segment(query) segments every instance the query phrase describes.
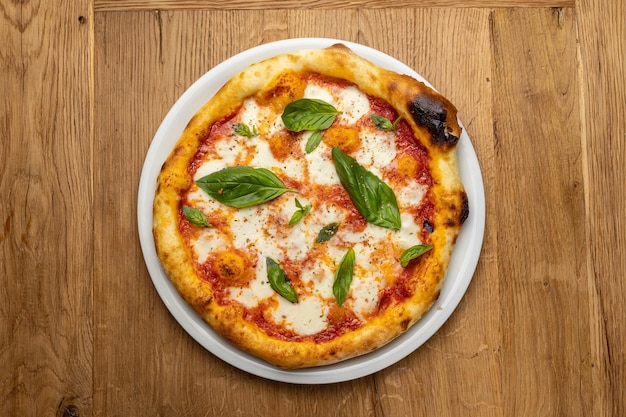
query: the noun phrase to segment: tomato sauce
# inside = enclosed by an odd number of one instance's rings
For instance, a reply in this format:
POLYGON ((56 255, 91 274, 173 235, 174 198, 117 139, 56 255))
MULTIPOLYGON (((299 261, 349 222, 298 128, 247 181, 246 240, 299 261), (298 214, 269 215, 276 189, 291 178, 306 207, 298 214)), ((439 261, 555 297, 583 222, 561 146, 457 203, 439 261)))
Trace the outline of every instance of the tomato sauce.
POLYGON ((392 304, 397 304, 412 296, 413 292, 413 289, 410 284, 409 280, 411 275, 414 271, 415 266, 409 266, 404 270, 402 275, 399 277, 393 285, 387 287, 380 292, 378 309, 379 313, 383 311, 392 304))
POLYGON ((239 109, 236 110, 236 111, 215 122, 204 134, 200 141, 200 145, 189 166, 188 170, 189 174, 193 177, 196 171, 206 158, 207 155, 213 151, 215 141, 210 139, 217 136, 220 137, 227 136, 232 134, 232 127, 228 124, 236 115, 239 109))

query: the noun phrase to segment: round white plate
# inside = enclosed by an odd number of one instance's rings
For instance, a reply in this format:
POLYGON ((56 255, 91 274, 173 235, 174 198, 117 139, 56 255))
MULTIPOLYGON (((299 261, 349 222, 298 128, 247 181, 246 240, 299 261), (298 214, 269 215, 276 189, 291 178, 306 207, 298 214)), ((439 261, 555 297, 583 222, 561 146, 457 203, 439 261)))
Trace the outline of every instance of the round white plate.
POLYGON ((341 382, 365 376, 386 368, 407 356, 428 340, 446 321, 459 303, 471 280, 477 264, 483 240, 485 216, 485 199, 481 173, 476 153, 464 129, 457 148, 461 176, 470 202, 470 214, 458 238, 440 296, 433 308, 417 323, 402 335, 383 347, 369 354, 332 365, 300 370, 282 370, 250 355, 235 347, 215 333, 186 303, 179 295, 162 269, 156 254, 152 233, 152 206, 157 177, 164 162, 190 119, 203 104, 210 99, 225 82, 251 64, 280 54, 303 49, 322 48, 341 42, 363 57, 385 68, 410 75, 419 80, 426 82, 420 75, 399 61, 377 50, 358 44, 334 39, 316 38, 302 38, 285 40, 261 45, 238 54, 216 66, 194 83, 180 98, 169 111, 155 135, 147 153, 140 179, 138 194, 138 225, 140 241, 147 269, 160 296, 171 313, 183 328, 199 343, 209 351, 226 362, 249 373, 276 381, 305 384, 317 384, 341 382))

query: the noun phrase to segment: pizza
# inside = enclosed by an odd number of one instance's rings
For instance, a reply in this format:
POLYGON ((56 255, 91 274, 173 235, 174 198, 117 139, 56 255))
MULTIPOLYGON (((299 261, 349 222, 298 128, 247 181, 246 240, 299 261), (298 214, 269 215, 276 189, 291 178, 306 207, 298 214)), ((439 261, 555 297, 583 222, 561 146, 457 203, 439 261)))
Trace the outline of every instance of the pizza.
POLYGON ((217 333, 237 347, 278 367, 292 369, 327 365, 371 352, 405 332, 431 308, 439 295, 457 236, 470 210, 459 173, 456 148, 461 132, 455 107, 439 93, 411 77, 386 70, 361 57, 341 43, 324 49, 311 49, 282 54, 254 64, 230 79, 191 119, 159 172, 153 207, 153 235, 160 264, 182 297, 217 333))

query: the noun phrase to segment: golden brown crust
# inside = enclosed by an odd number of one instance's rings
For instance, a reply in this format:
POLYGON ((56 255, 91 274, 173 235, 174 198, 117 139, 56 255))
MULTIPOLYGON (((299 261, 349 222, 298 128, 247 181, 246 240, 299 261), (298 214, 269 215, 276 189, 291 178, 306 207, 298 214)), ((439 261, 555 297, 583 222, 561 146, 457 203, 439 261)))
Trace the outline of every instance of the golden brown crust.
POLYGON ((458 172, 455 147, 461 132, 454 106, 438 93, 410 77, 384 70, 356 55, 343 45, 335 45, 330 48, 296 52, 278 56, 251 66, 231 79, 190 121, 176 146, 162 168, 154 201, 154 237, 158 255, 165 270, 179 292, 198 314, 219 333, 243 349, 271 363, 284 368, 300 368, 329 364, 369 352, 383 345, 407 330, 429 309, 438 297, 456 237, 463 222, 467 216, 468 204, 458 172), (270 337, 250 321, 243 319, 244 309, 233 305, 223 306, 216 302, 210 285, 196 277, 193 257, 183 242, 178 226, 180 195, 192 182, 188 167, 201 141, 214 122, 236 110, 244 99, 266 88, 269 81, 287 71, 311 72, 346 80, 357 85, 366 94, 383 99, 393 105, 403 119, 407 120, 418 139, 427 148, 432 160, 433 192, 435 199, 434 231, 431 236, 434 248, 421 264, 412 284, 420 289, 404 302, 394 304, 360 328, 323 343, 285 341, 270 337))

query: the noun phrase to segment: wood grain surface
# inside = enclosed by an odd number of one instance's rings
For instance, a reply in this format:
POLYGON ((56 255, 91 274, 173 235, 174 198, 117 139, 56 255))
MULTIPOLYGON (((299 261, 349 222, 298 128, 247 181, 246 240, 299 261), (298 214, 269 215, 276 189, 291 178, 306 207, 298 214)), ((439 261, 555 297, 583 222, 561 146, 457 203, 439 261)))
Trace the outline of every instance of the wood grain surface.
POLYGON ((626 9, 623 1, 582 0, 420 1, 273 2, 241 1, 100 1, 21 2, 0 0, 0 187, 0 415, 13 416, 452 416, 626 416, 626 327, 624 323, 626 227, 626 9), (276 40, 311 36, 331 37, 365 44, 394 56, 419 72, 455 103, 478 156, 485 186, 487 216, 481 257, 471 285, 454 314, 427 343, 399 363, 367 377, 336 384, 310 386, 272 382, 246 373, 221 361, 196 343, 170 315, 149 278, 138 242, 136 213, 138 180, 148 146, 167 111, 197 78, 226 58, 251 47, 276 40))
POLYGON ((96 11, 164 10, 258 10, 281 9, 334 9, 403 9, 419 7, 472 7, 488 8, 501 7, 573 7, 576 0, 407 0, 400 2, 392 0, 267 0, 262 2, 254 0, 214 0, 210 1, 202 0, 95 0, 94 5, 96 11))

